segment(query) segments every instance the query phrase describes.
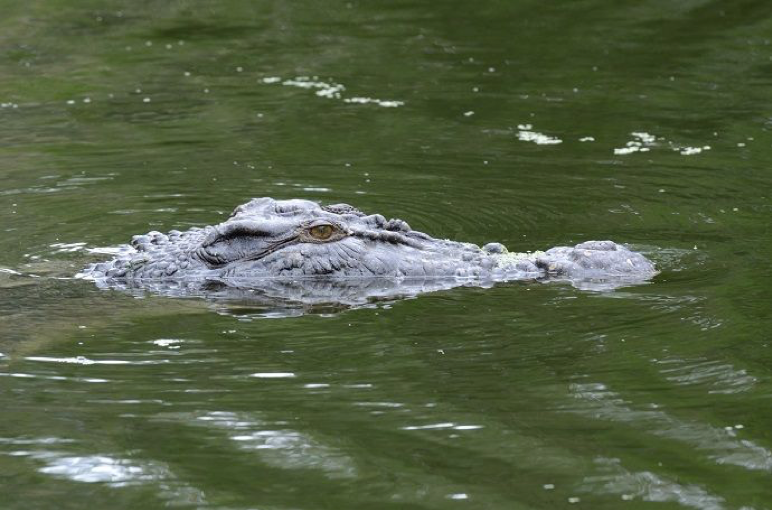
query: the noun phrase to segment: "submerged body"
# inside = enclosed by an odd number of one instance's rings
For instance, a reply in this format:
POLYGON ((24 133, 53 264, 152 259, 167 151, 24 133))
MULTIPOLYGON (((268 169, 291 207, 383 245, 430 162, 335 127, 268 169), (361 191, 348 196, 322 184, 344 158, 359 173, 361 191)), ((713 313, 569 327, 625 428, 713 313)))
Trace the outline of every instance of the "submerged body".
POLYGON ((388 279, 390 289, 413 282, 442 281, 441 288, 525 279, 565 279, 579 286, 584 282, 604 282, 604 288, 644 281, 657 273, 653 264, 642 255, 610 241, 591 241, 571 247, 559 247, 530 254, 513 254, 497 242, 483 246, 440 239, 412 230, 406 222, 398 219, 387 220, 379 214, 368 215, 347 204, 323 206, 311 201, 259 198, 237 207, 228 220, 218 225, 166 233, 154 232, 137 236, 110 261, 89 265, 80 276, 97 281, 107 286, 156 289, 171 288, 198 288, 215 283, 237 288, 263 288, 269 280, 272 287, 284 285, 276 282, 313 280, 322 287, 365 279, 388 279))

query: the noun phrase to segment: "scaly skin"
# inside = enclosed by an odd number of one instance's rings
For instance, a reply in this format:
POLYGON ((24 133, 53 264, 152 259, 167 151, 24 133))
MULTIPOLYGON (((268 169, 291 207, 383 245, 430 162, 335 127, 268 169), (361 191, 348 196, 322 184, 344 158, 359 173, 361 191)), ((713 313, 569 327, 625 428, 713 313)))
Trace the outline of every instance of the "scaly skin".
POLYGON ((572 247, 560 247, 532 254, 511 254, 502 244, 492 243, 484 246, 437 239, 411 229, 407 223, 398 219, 387 220, 381 215, 367 215, 349 205, 340 204, 323 207, 312 201, 259 198, 237 207, 229 219, 219 225, 166 233, 154 232, 137 236, 112 260, 90 265, 79 275, 108 285, 139 287, 143 285, 151 287, 159 282, 219 282, 233 286, 265 280, 385 278, 397 280, 436 279, 457 281, 457 285, 467 285, 471 282, 504 281, 527 279, 560 279, 574 282, 590 280, 618 280, 624 284, 644 281, 657 273, 653 264, 642 255, 610 241, 591 241, 572 247))

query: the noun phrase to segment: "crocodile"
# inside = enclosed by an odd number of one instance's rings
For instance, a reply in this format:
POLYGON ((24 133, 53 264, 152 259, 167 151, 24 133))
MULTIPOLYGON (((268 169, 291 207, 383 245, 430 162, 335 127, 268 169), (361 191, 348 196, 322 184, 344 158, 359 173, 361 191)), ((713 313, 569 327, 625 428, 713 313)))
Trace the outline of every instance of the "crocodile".
POLYGON ((387 219, 379 214, 367 214, 348 204, 321 205, 313 201, 299 199, 277 200, 265 197, 253 199, 235 209, 227 220, 217 225, 165 233, 155 231, 133 237, 130 243, 115 249, 111 260, 90 264, 76 276, 97 282, 100 287, 147 290, 173 295, 204 295, 228 289, 256 289, 265 295, 304 301, 348 302, 462 286, 489 286, 499 282, 519 280, 566 281, 580 288, 606 289, 645 282, 658 273, 654 264, 642 254, 611 241, 591 241, 529 253, 512 253, 501 243, 476 244, 439 239, 413 229, 402 219, 387 219))

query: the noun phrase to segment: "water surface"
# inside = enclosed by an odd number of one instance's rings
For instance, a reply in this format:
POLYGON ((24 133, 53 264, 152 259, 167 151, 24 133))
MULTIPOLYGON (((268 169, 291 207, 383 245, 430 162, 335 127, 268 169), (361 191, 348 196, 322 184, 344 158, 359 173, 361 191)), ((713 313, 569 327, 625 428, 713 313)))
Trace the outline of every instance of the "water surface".
POLYGON ((772 509, 771 362, 770 269, 772 20, 766 1, 609 2, 591 0, 550 5, 535 1, 433 2, 300 2, 4 2, 0 31, 0 408, 0 500, 3 508, 141 508, 293 509, 344 508, 631 508, 772 509), (236 303, 104 291, 70 276, 98 256, 88 250, 125 243, 133 234, 216 223, 239 204, 258 196, 342 202, 403 220, 435 236, 530 250, 608 237, 650 252, 663 272, 650 284, 607 292, 585 292, 565 285, 518 282, 487 289, 459 288, 360 308, 286 312, 236 303))

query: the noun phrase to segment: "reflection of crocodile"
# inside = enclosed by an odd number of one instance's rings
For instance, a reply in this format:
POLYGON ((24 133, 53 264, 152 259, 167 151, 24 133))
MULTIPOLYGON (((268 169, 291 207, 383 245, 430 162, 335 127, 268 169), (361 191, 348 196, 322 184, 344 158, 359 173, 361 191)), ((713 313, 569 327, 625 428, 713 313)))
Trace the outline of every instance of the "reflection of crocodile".
POLYGON ((386 297, 464 285, 484 286, 496 282, 529 279, 565 280, 582 287, 609 288, 644 281, 656 274, 653 264, 642 255, 609 241, 595 241, 528 254, 510 254, 502 244, 491 243, 484 246, 437 239, 411 229, 406 222, 396 219, 387 220, 381 215, 367 215, 351 206, 343 204, 320 206, 312 201, 259 198, 237 207, 228 220, 216 226, 134 236, 130 246, 123 246, 114 259, 88 266, 79 276, 97 281, 101 286, 142 289, 173 295, 200 295, 216 288, 258 289, 261 294, 292 300, 338 302, 360 301, 369 297, 386 297))

